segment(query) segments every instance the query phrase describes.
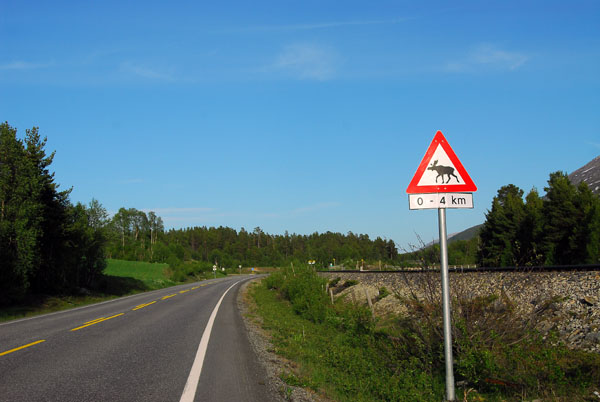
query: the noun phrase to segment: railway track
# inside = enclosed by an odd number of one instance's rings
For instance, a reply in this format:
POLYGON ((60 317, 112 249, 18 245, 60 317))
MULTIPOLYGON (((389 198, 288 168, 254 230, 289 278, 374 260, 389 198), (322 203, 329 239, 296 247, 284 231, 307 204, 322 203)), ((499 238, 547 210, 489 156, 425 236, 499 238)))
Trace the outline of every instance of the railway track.
MULTIPOLYGON (((584 265, 566 265, 544 266, 510 267, 450 267, 448 272, 464 273, 487 272, 563 272, 568 271, 572 272, 581 271, 600 271, 600 264, 588 264, 584 265)), ((323 270, 318 272, 339 273, 383 273, 410 273, 433 272, 440 272, 440 267, 432 267, 430 268, 404 268, 380 270, 323 270)))

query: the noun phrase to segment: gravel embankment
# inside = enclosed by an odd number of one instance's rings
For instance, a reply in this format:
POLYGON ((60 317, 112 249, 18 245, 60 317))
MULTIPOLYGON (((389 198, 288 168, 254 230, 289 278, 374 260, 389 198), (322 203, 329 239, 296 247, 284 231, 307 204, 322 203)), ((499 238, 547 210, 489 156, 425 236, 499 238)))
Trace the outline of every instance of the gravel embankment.
MULTIPOLYGON (((556 272, 486 272, 472 273, 450 273, 450 284, 453 297, 469 298, 493 295, 504 295, 516 306, 515 312, 525 319, 551 303, 551 309, 542 321, 538 323, 538 329, 544 332, 554 329, 568 346, 600 353, 600 271, 558 271, 556 272)), ((402 313, 406 312, 406 306, 395 295, 408 299, 413 295, 419 298, 440 300, 441 280, 439 273, 404 273, 351 272, 345 273, 320 273, 328 279, 341 278, 337 288, 334 292, 341 290, 345 281, 354 280, 360 283, 341 292, 335 297, 345 297, 352 301, 366 303, 365 289, 375 301, 380 288, 384 287, 393 294, 376 302, 374 306, 376 314, 383 314, 387 312, 402 313)))

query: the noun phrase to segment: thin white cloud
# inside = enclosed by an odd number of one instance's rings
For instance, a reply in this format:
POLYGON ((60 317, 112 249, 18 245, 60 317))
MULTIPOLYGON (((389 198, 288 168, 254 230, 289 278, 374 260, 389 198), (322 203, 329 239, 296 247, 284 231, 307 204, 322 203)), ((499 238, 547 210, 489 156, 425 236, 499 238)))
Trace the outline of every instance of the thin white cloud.
POLYGON ((55 63, 37 63, 22 61, 14 61, 4 64, 0 64, 0 70, 28 70, 46 68, 51 66, 55 63))
POLYGON ((132 178, 130 179, 124 179, 119 181, 119 182, 117 183, 126 185, 131 184, 138 184, 146 182, 146 180, 141 178, 132 178))
POLYGON ((397 19, 374 20, 341 21, 331 21, 311 23, 299 24, 272 25, 252 26, 244 28, 238 28, 230 30, 229 32, 261 32, 284 31, 301 31, 334 28, 339 28, 349 26, 387 25, 400 23, 409 20, 409 18, 395 18, 397 19))
POLYGON ((335 51, 327 47, 319 45, 318 44, 295 44, 286 46, 279 54, 276 58, 275 62, 268 70, 280 72, 298 79, 303 79, 325 81, 334 78, 337 68, 339 57, 335 51))
POLYGON ((161 208, 155 208, 141 209, 146 213, 153 212, 162 219, 167 228, 189 226, 202 225, 221 222, 227 215, 226 213, 218 212, 215 208, 205 207, 163 207, 161 208))
POLYGON ((169 223, 183 223, 189 225, 192 223, 203 223, 214 222, 218 220, 216 219, 227 217, 227 214, 222 213, 222 214, 193 215, 189 216, 180 216, 164 215, 156 214, 170 227, 169 223))
POLYGON ((214 208, 202 207, 185 207, 183 208, 161 208, 147 209, 143 209, 144 212, 148 212, 152 211, 158 214, 178 214, 199 213, 203 213, 210 212, 215 210, 214 208))
POLYGON ((79 63, 84 65, 102 62, 113 57, 125 52, 125 50, 118 48, 114 48, 110 49, 106 48, 107 49, 99 49, 93 50, 86 54, 82 55, 80 59, 79 58, 79 63))
POLYGON ((592 142, 588 142, 588 144, 596 148, 599 148, 600 150, 600 143, 592 142))
MULTIPOLYGON (((222 211, 218 209, 209 207, 170 207, 148 208, 140 209, 146 213, 153 212, 161 218, 167 228, 199 225, 216 224, 224 224, 228 218, 236 217, 246 220, 278 220, 288 218, 296 218, 309 215, 315 212, 335 208, 341 205, 339 202, 322 202, 280 212, 275 212, 253 213, 237 211, 222 211)), ((109 213, 114 216, 114 210, 109 213)))
POLYGON ((259 214, 258 218, 282 218, 284 215, 281 213, 277 213, 271 212, 273 213, 265 213, 259 214))
POLYGON ((144 78, 153 80, 170 81, 174 80, 173 74, 163 72, 156 69, 144 66, 128 61, 120 63, 120 70, 126 73, 132 74, 144 78))
POLYGON ((289 210, 281 212, 267 212, 261 213, 253 217, 261 219, 279 219, 284 218, 295 217, 299 215, 304 215, 321 210, 333 208, 337 207, 341 205, 339 202, 324 202, 310 205, 296 208, 292 210, 289 210))
POLYGON ((339 206, 340 206, 340 203, 336 202, 322 202, 324 203, 320 203, 304 207, 297 208, 292 211, 291 214, 294 215, 304 214, 317 211, 320 210, 332 208, 339 206))
POLYGON ((513 71, 518 69, 524 65, 531 57, 521 52, 508 51, 489 44, 484 44, 476 47, 470 51, 468 55, 461 60, 448 62, 446 65, 446 70, 452 72, 457 72, 461 73, 468 72, 478 72, 486 69, 507 71, 513 71))

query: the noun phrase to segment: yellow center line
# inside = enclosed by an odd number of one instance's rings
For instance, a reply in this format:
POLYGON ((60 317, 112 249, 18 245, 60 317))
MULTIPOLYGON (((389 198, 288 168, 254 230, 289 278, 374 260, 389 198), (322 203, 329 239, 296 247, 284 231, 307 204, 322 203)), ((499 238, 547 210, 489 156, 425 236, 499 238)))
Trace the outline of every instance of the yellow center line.
POLYGON ((164 300, 169 298, 172 297, 176 296, 178 294, 170 294, 172 295, 168 295, 161 298, 163 299, 160 300, 164 300))
POLYGON ((152 301, 152 302, 136 306, 136 307, 131 310, 134 311, 148 306, 152 304, 156 303, 156 301, 152 301))
POLYGON ((120 313, 113 316, 104 318, 97 320, 94 321, 90 323, 87 323, 79 327, 70 330, 72 331, 76 331, 83 328, 93 325, 97 324, 104 321, 120 316, 124 315, 124 313, 120 313))
POLYGON ((185 293, 191 290, 189 289, 185 290, 179 291, 179 293, 185 293))
POLYGON ((87 322, 84 324, 92 324, 98 322, 99 322, 105 319, 105 317, 100 317, 102 318, 95 319, 87 322))
POLYGON ((199 287, 201 286, 196 286, 194 287, 190 288, 193 290, 200 288, 199 287))
POLYGON ((16 348, 3 352, 0 353, 0 356, 2 356, 15 352, 19 350, 24 349, 29 347, 40 343, 45 342, 45 340, 40 340, 33 342, 16 348))

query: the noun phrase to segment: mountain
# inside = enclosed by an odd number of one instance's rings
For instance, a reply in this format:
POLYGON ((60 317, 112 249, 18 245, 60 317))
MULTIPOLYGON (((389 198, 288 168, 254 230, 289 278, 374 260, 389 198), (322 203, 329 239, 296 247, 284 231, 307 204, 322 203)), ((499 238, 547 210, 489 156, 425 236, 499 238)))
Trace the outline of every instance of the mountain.
POLYGON ((478 236, 483 224, 479 224, 469 228, 461 232, 451 235, 448 239, 448 243, 461 240, 469 240, 473 238, 474 237, 478 236))
POLYGON ((574 185, 578 185, 582 181, 587 183, 592 192, 597 195, 600 195, 600 156, 598 156, 584 166, 578 169, 573 172, 568 176, 570 180, 574 185))

